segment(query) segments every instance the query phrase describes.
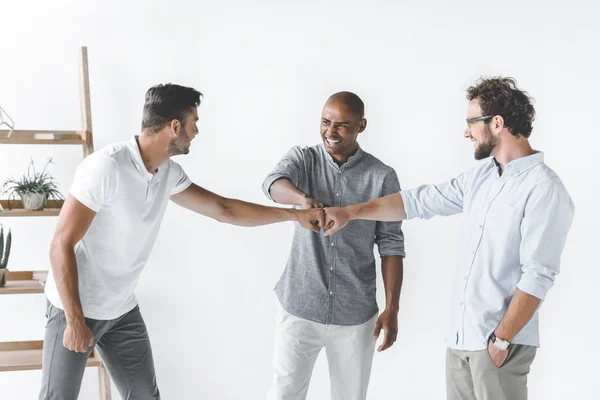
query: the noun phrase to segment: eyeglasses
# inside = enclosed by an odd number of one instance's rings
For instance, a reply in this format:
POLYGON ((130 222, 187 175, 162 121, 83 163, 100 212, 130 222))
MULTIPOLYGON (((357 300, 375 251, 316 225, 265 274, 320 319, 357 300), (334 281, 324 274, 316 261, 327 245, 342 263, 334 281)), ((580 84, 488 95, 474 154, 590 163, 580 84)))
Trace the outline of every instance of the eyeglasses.
POLYGON ((476 122, 481 121, 486 121, 494 117, 495 116, 489 115, 485 116, 482 116, 466 119, 467 126, 469 126, 476 122))

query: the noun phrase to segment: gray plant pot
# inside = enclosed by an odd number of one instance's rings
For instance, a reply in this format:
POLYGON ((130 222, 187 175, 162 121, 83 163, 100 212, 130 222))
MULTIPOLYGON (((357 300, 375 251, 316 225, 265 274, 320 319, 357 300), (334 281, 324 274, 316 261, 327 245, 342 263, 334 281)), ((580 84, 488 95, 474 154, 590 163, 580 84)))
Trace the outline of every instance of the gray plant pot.
POLYGON ((34 211, 41 210, 44 208, 46 197, 46 193, 22 192, 18 192, 18 193, 22 200, 24 209, 30 211, 34 211))

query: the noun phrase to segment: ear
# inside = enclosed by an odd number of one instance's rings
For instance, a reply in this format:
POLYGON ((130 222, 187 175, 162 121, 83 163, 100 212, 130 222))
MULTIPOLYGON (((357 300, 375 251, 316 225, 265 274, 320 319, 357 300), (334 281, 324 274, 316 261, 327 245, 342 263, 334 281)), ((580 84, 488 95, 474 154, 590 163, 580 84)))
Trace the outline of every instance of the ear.
POLYGON ((182 129, 180 121, 178 119, 174 119, 169 123, 169 127, 171 131, 174 136, 179 136, 181 129, 182 129))
POLYGON ((502 116, 496 114, 490 122, 490 126, 491 130, 494 134, 497 134, 504 129, 504 120, 502 116))
POLYGON ((359 123, 359 133, 361 133, 365 130, 367 125, 367 121, 366 118, 362 118, 360 122, 359 123))

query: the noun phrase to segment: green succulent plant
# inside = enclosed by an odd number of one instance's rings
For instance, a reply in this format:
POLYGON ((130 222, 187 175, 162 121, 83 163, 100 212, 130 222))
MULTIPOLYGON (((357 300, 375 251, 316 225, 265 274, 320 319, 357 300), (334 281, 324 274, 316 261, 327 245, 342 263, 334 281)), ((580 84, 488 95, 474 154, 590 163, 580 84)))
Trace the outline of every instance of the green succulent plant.
POLYGON ((21 193, 32 193, 45 194, 46 199, 56 199, 63 200, 64 198, 58 189, 58 185, 55 181, 55 178, 46 171, 49 164, 53 163, 52 157, 50 158, 41 172, 36 172, 33 160, 32 159, 26 172, 21 178, 17 179, 10 178, 5 181, 3 185, 3 191, 9 195, 9 198, 14 198, 21 193))
POLYGON ((5 244, 4 232, 4 228, 0 223, 0 287, 4 287, 5 283, 8 269, 7 268, 8 260, 10 255, 12 236, 10 228, 6 237, 6 242, 5 244))
POLYGON ((0 225, 0 269, 6 269, 8 264, 8 260, 10 255, 12 240, 12 234, 9 228, 6 238, 6 242, 4 235, 4 227, 0 225))

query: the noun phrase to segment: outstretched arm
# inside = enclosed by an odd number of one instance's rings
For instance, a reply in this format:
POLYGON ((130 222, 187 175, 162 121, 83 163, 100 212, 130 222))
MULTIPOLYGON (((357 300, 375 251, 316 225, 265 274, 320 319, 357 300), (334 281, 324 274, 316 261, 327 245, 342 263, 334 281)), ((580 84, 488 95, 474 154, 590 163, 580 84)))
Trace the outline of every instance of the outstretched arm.
POLYGON ((325 211, 327 219, 327 226, 325 232, 326 236, 332 235, 347 225, 350 220, 360 219, 380 221, 400 221, 406 219, 406 212, 404 206, 403 200, 399 192, 367 202, 340 208, 326 208, 325 211))
POLYGON ((177 204, 190 210, 224 223, 248 227, 264 225, 287 221, 297 221, 305 228, 316 232, 320 232, 320 227, 324 226, 324 213, 322 209, 299 210, 264 206, 257 204, 223 197, 207 190, 193 183, 186 190, 171 196, 171 200, 177 204))

